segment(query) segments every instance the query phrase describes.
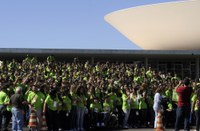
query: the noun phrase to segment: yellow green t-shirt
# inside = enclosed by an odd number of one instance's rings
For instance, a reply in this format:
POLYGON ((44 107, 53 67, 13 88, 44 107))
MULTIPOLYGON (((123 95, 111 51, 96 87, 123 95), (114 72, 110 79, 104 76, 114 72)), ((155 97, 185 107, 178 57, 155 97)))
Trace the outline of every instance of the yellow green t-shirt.
POLYGON ((84 106, 85 101, 86 103, 86 97, 83 95, 79 96, 77 96, 78 101, 77 104, 78 107, 83 108, 84 106))
POLYGON ((126 94, 122 94, 122 108, 123 110, 130 109, 130 101, 127 96, 126 94))
POLYGON ((0 91, 0 105, 3 105, 7 96, 7 95, 4 91, 0 91))
POLYGON ((99 103, 94 103, 96 102, 90 104, 90 109, 94 110, 93 111, 98 113, 102 111, 102 108, 101 103, 97 102, 99 103))
POLYGON ((66 106, 62 109, 64 110, 71 111, 72 106, 71 103, 72 105, 71 100, 68 96, 63 96, 63 98, 62 96, 63 102, 66 106))
POLYGON ((57 97, 53 99, 49 96, 51 95, 47 95, 46 100, 45 98, 46 105, 47 103, 48 108, 54 111, 56 111, 58 109, 58 105, 59 101, 57 97))
POLYGON ((36 92, 31 91, 33 92, 29 93, 27 100, 27 102, 29 102, 34 108, 35 109, 42 109, 43 107, 44 100, 45 98, 44 94, 43 94, 40 92, 34 93, 36 92))
MULTIPOLYGON (((4 101, 4 103, 9 103, 10 102, 10 98, 7 96, 4 101)), ((12 105, 11 107, 11 105, 7 105, 6 109, 8 109, 6 110, 11 112, 12 105)))
POLYGON ((192 101, 195 105, 194 104, 194 109, 195 111, 198 110, 199 106, 198 108, 198 99, 196 93, 194 96, 193 94, 192 101))
POLYGON ((111 110, 111 106, 110 103, 104 102, 103 105, 103 111, 108 112, 112 111, 111 110))

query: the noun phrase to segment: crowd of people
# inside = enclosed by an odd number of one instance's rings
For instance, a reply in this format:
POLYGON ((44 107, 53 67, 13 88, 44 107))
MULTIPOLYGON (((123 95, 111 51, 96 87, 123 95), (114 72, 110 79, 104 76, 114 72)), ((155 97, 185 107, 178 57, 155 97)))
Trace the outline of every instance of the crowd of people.
MULTIPOLYGON (((20 61, 14 60, 4 60, 0 62, 0 124, 0 128, 4 131, 8 130, 8 125, 12 120, 12 131, 19 131, 28 124, 30 117, 30 111, 34 110, 37 117, 37 126, 30 127, 31 130, 36 131, 41 130, 42 114, 46 115, 47 126, 49 131, 66 130, 80 131, 98 128, 132 128, 149 127, 156 128, 156 121, 158 112, 162 112, 165 127, 174 127, 177 131, 182 127, 181 118, 185 117, 185 123, 196 124, 196 130, 199 130, 200 104, 200 95, 198 79, 194 80, 187 78, 182 81, 175 73, 168 73, 155 70, 132 63, 118 62, 99 62, 91 63, 88 61, 79 61, 76 57, 72 62, 58 61, 52 56, 47 57, 46 61, 38 61, 37 58, 27 56, 24 60, 20 61), (192 88, 184 91, 187 86, 192 88), (187 116, 183 113, 187 109, 187 116)), ((189 124, 185 124, 184 129, 189 130, 189 124)))

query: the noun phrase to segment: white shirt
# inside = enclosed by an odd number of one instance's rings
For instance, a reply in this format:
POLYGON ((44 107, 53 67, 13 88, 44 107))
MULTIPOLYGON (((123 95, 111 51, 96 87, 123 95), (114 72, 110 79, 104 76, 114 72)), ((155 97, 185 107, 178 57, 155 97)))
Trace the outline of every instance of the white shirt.
POLYGON ((162 98, 160 94, 161 93, 156 93, 154 96, 154 102, 153 109, 155 110, 159 110, 161 107, 161 102, 162 98))

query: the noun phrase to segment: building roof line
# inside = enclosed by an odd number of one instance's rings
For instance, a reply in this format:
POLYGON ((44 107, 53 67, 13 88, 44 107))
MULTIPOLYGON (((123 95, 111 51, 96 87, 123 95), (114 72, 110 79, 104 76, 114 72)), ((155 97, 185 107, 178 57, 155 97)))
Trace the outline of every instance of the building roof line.
POLYGON ((133 54, 142 55, 200 55, 200 51, 198 50, 128 50, 110 49, 53 49, 29 48, 0 48, 0 54, 67 54, 102 54, 107 55, 105 54, 123 55, 129 55, 133 54))

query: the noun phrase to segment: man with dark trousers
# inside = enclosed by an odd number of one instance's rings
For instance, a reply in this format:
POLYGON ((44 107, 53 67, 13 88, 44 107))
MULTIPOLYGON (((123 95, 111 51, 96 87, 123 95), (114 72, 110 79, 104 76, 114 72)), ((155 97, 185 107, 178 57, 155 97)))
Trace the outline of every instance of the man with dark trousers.
POLYGON ((191 97, 193 90, 191 86, 190 85, 190 79, 186 77, 184 80, 185 81, 179 81, 179 84, 176 89, 176 93, 178 94, 178 105, 176 113, 176 114, 175 131, 179 131, 180 125, 180 123, 183 118, 184 122, 184 129, 185 131, 189 131, 190 129, 189 121, 191 105, 191 97))
POLYGON ((5 121, 8 119, 6 119, 7 117, 6 112, 7 106, 9 103, 9 101, 5 101, 8 99, 6 98, 9 98, 6 92, 7 86, 7 84, 3 84, 5 85, 0 85, 0 131, 2 127, 2 130, 5 131, 6 130, 6 126, 5 123, 6 125, 5 121))

